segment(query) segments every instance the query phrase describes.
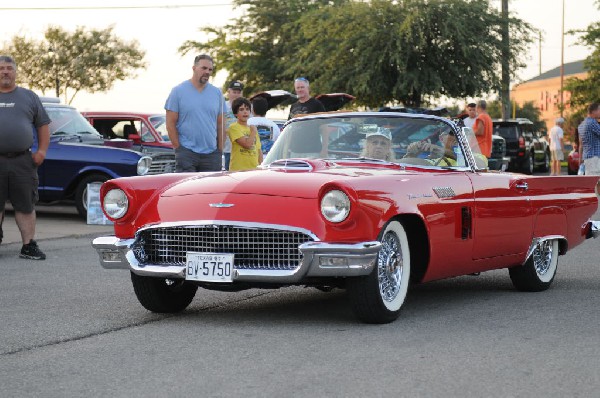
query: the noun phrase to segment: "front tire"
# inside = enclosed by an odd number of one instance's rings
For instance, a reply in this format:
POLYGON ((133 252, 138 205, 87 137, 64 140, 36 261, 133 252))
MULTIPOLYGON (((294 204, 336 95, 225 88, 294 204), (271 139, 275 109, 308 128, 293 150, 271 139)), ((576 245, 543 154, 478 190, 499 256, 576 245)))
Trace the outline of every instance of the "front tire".
POLYGON ((382 324, 391 322, 397 319, 407 294, 410 276, 410 252, 406 233, 401 223, 397 221, 391 221, 385 227, 379 238, 382 246, 377 259, 377 264, 374 270, 367 276, 348 278, 348 292, 355 313, 359 320, 368 323, 382 324))
POLYGON ((77 210, 79 215, 85 219, 87 219, 87 188, 89 183, 102 183, 110 179, 108 176, 101 174, 91 174, 80 181, 77 186, 75 192, 75 202, 77 210))
POLYGON ((538 242, 533 252, 526 262, 521 266, 510 268, 509 273, 511 280, 516 289, 520 291, 536 292, 545 290, 549 288, 556 274, 558 261, 559 249, 557 238, 540 242, 538 242))
POLYGON ((175 313, 183 310, 192 302, 198 287, 183 280, 173 280, 154 277, 140 276, 131 272, 131 278, 135 293, 139 301, 143 307, 150 311, 158 313, 175 313))

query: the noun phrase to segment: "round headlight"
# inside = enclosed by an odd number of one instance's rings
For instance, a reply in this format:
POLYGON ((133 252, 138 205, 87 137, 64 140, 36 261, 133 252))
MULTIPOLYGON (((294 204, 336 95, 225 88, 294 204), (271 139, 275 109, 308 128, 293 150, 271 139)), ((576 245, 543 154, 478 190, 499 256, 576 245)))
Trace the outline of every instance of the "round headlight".
POLYGON ((324 195, 321 201, 321 213, 328 221, 336 223, 344 221, 347 217, 350 211, 350 201, 347 195, 343 192, 339 190, 332 190, 324 195))
POLYGON ((137 166, 137 174, 139 175, 143 175, 147 174, 150 168, 152 161, 151 157, 146 156, 142 156, 138 161, 137 166))
POLYGON ((120 189, 112 189, 105 194, 103 201, 103 208, 107 215, 114 219, 118 219, 124 216, 127 212, 129 204, 128 199, 124 191, 120 189))

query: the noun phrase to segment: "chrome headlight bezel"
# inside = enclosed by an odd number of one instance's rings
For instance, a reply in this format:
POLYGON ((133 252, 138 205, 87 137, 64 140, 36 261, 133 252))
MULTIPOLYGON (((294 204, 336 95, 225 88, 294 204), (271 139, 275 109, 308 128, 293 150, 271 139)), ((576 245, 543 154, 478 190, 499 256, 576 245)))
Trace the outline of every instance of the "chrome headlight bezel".
POLYGON ((110 218, 115 219, 120 219, 126 215, 129 207, 129 199, 124 191, 118 188, 114 188, 108 191, 107 191, 103 198, 102 202, 102 206, 104 211, 110 218))
POLYGON ((143 156, 138 160, 137 165, 137 175, 141 175, 139 176, 145 175, 149 172, 152 161, 151 157, 147 156, 143 156))
POLYGON ((348 215, 350 214, 351 204, 350 199, 346 193, 337 189, 335 189, 328 192, 321 197, 320 209, 322 216, 328 221, 334 223, 340 223, 347 219, 348 215))

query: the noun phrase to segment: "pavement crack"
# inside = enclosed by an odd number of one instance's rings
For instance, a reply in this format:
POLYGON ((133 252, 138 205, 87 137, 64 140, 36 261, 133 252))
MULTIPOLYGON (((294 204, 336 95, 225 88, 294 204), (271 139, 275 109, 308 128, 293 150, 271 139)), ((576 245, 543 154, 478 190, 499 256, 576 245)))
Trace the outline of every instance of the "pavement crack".
POLYGON ((116 332, 127 329, 146 325, 172 318, 179 318, 184 317, 190 313, 198 313, 208 311, 214 309, 226 307, 230 305, 250 300, 254 298, 269 294, 270 292, 262 292, 236 300, 234 300, 223 303, 202 307, 196 310, 188 311, 188 313, 168 314, 157 315, 157 318, 146 320, 108 329, 108 330, 99 331, 77 336, 47 342, 19 348, 12 350, 0 352, 0 357, 6 357, 43 348, 51 347, 59 345, 83 340, 116 332))

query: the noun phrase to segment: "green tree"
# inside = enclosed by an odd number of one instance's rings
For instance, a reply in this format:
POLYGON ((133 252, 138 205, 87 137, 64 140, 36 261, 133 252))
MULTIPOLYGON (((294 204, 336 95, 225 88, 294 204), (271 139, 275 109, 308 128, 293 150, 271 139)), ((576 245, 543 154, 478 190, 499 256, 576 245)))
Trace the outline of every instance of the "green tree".
MULTIPOLYGON (((356 104, 376 107, 389 103, 400 102, 408 106, 418 106, 441 96, 458 97, 474 96, 496 90, 500 84, 499 72, 502 46, 500 13, 490 7, 488 0, 402 0, 395 1, 373 0, 368 2, 347 0, 248 0, 234 0, 235 7, 244 7, 245 13, 224 28, 204 28, 203 32, 212 34, 207 42, 187 41, 179 48, 182 53, 194 50, 208 52, 214 56, 219 66, 228 70, 232 77, 246 82, 250 90, 291 87, 293 78, 300 75, 310 77, 314 92, 344 91, 357 96, 356 104)), ((511 18, 511 65, 513 70, 518 69, 522 53, 530 41, 531 26, 518 19, 511 18)))
POLYGON ((135 76, 135 70, 145 67, 143 60, 145 53, 139 49, 137 41, 129 42, 123 41, 114 36, 111 27, 100 30, 86 30, 81 26, 71 33, 57 27, 47 27, 42 41, 35 41, 22 36, 14 36, 3 51, 12 55, 19 66, 18 83, 40 91, 44 94, 48 91, 56 92, 57 96, 64 96, 65 102, 71 103, 78 92, 82 90, 92 93, 106 91, 112 88, 115 81, 122 80, 135 76))
MULTIPOLYGON (((592 53, 584 60, 584 67, 588 72, 586 79, 574 78, 567 79, 564 86, 564 90, 570 91, 571 96, 568 102, 569 103, 574 120, 581 120, 587 115, 587 106, 593 102, 597 102, 600 97, 600 22, 596 22, 589 25, 582 37, 580 39, 579 43, 592 48, 592 53)), ((600 1, 596 1, 596 5, 600 9, 600 1)))
POLYGON ((252 92, 273 89, 289 89, 295 76, 288 68, 290 61, 297 56, 298 46, 305 44, 298 38, 301 33, 295 22, 310 11, 328 6, 337 7, 345 4, 349 0, 233 0, 234 8, 244 8, 244 14, 227 25, 218 28, 205 27, 198 30, 210 38, 205 41, 188 40, 179 47, 179 53, 184 54, 194 52, 210 54, 215 60, 215 70, 224 69, 228 71, 230 80, 244 80, 246 92, 252 92))
MULTIPOLYGON (((510 117, 512 118, 513 112, 515 118, 526 118, 533 122, 535 131, 546 131, 546 123, 542 118, 540 109, 535 105, 534 101, 527 101, 520 105, 512 103, 514 108, 511 108, 511 113, 510 117)), ((502 118, 502 106, 501 102, 496 100, 497 101, 491 101, 487 103, 487 111, 491 118, 502 118)))

